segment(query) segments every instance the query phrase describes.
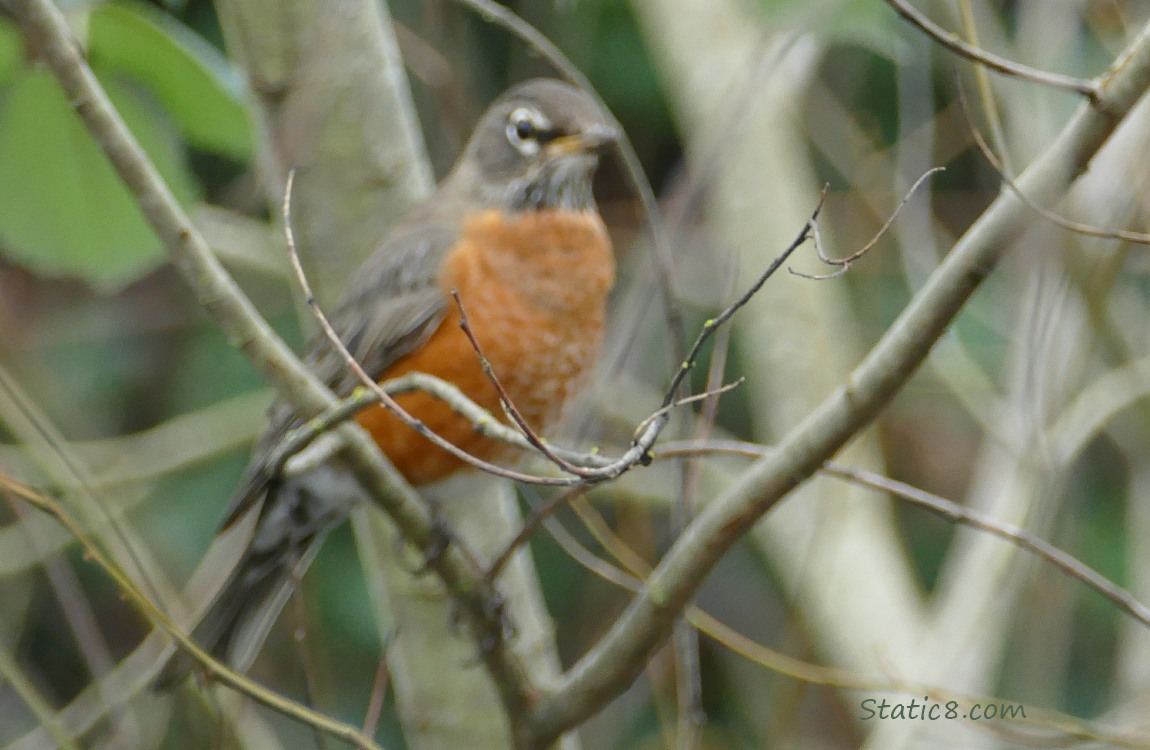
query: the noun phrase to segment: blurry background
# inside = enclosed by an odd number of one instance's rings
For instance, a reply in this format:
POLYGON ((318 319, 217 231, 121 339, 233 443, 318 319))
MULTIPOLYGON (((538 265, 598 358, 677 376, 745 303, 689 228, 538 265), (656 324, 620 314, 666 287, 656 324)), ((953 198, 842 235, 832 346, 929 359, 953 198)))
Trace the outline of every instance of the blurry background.
MULTIPOLYGON (((717 405, 713 433, 769 444, 832 390, 889 324, 956 239, 998 194, 1000 179, 976 148, 957 93, 961 84, 977 125, 1015 174, 1051 140, 1077 103, 1073 95, 1003 78, 985 78, 914 31, 879 0, 786 1, 556 0, 512 3, 585 71, 629 134, 663 206, 677 308, 689 333, 738 294, 801 229, 824 183, 830 186, 821 226, 829 255, 847 256, 871 239, 918 176, 934 165, 947 168, 912 197, 888 234, 843 277, 820 282, 780 273, 718 342, 727 381, 745 375, 749 383, 717 405)), ((182 582, 206 551, 271 397, 264 383, 197 305, 13 24, 0 17, 0 471, 57 494, 82 493, 123 523, 141 561, 182 582)), ((1150 413, 1147 409, 1150 280, 1146 246, 1074 235, 1035 216, 1033 229, 975 297, 924 368, 844 458, 1030 529, 1148 599, 1150 413)), ((792 498, 718 568, 699 598, 701 607, 760 643, 802 659, 1090 717, 1144 701, 1150 681, 1150 638, 1103 598, 1003 544, 867 491, 820 479, 792 498)), ((68 5, 69 16, 117 107, 259 309, 299 349, 309 329, 267 198, 279 190, 258 167, 260 127, 210 1, 68 5)), ((54 524, 8 496, 0 511, 0 673, 0 747, 13 747, 40 722, 26 691, 59 708, 132 651, 149 627, 54 524)), ((983 724, 860 721, 860 695, 814 686, 760 667, 704 636, 701 660, 704 747, 982 747, 999 741, 983 724)), ((594 388, 568 425, 567 441, 617 448, 657 402, 674 366, 651 241, 618 163, 602 167, 596 191, 620 253, 615 331, 594 388)), ((508 84, 550 71, 522 42, 451 1, 390 2, 434 175, 444 174, 483 107, 508 84)), ((1146 3, 1111 0, 969 1, 921 5, 942 24, 1013 60, 1082 77, 1098 76, 1150 15, 1146 3)), ((334 533, 304 584, 323 711, 361 723, 381 652, 349 531, 334 533)), ((1147 117, 1143 107, 1058 210, 1085 223, 1145 232, 1147 117)), ((627 594, 591 575, 542 530, 531 542, 566 664, 583 652, 627 601, 627 594)), ((632 548, 653 562, 672 538, 669 508, 682 487, 670 463, 639 470, 590 498, 632 548)), ((674 711, 672 662, 662 654, 639 684, 584 730, 587 748, 664 747, 674 711)), ((147 747, 212 746, 202 712, 178 708, 145 734, 147 747)), ((255 670, 260 679, 300 695, 299 667, 283 627, 255 670)), ((689 495, 701 504, 747 462, 705 460, 689 495)), ((284 747, 312 746, 312 733, 273 717, 284 747)), ((386 707, 378 737, 389 747, 403 747, 395 717, 386 707)), ((599 549, 572 513, 558 516, 577 538, 599 549)), ((712 363, 710 346, 693 379, 701 391, 712 363)), ((806 250, 796 269, 827 272, 806 250)))

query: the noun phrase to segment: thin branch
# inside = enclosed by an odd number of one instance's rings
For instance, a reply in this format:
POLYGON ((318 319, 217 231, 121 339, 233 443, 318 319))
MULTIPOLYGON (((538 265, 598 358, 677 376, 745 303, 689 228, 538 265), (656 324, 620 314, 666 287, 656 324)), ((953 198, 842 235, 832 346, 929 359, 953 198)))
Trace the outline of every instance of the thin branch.
MULTIPOLYGON (((290 597, 293 621, 292 640, 302 672, 304 700, 307 706, 318 711, 319 702, 318 681, 315 662, 310 644, 307 610, 299 578, 298 559, 292 559, 290 568, 293 581, 293 588, 290 597)), ((317 750, 328 750, 325 735, 317 729, 313 728, 317 750)))
MULTIPOLYGON (((693 368, 705 342, 761 289, 765 283, 808 238, 817 225, 817 219, 825 200, 826 189, 801 232, 744 293, 716 317, 706 322, 685 360, 673 378, 660 407, 637 426, 631 447, 614 461, 595 454, 579 454, 548 446, 528 425, 497 378, 471 328, 465 310, 457 294, 452 293, 460 314, 460 325, 509 414, 520 429, 520 433, 501 424, 451 384, 423 373, 414 373, 380 384, 368 377, 336 335, 322 310, 315 301, 297 255, 291 232, 290 198, 293 173, 288 174, 283 207, 286 240, 291 261, 313 313, 333 344, 365 387, 289 433, 268 459, 270 470, 277 473, 286 467, 290 459, 338 423, 351 419, 361 410, 398 394, 420 389, 438 396, 487 435, 520 447, 535 448, 558 467, 574 475, 569 477, 533 476, 496 467, 493 473, 528 484, 573 488, 530 519, 489 568, 488 579, 493 584, 508 559, 542 521, 589 484, 614 479, 631 468, 649 462, 650 450, 667 424, 670 410, 702 400, 715 398, 743 384, 744 378, 697 395, 674 398, 687 373, 693 368)), ((397 414, 405 413, 396 405, 397 414)), ((477 465, 487 463, 474 459, 477 465)))
MULTIPOLYGON (((1003 126, 1003 121, 998 102, 991 85, 990 74, 987 68, 980 66, 975 66, 974 75, 979 96, 991 127, 991 131, 995 141, 1004 151, 1007 140, 1003 126)), ((978 47, 982 47, 978 30, 970 0, 960 0, 958 6, 964 31, 968 42, 978 47)), ((956 77, 960 76, 956 67, 956 77)))
MULTIPOLYGON (((1015 525, 998 521, 945 498, 910 485, 875 473, 852 468, 833 462, 827 462, 820 468, 821 473, 884 492, 899 500, 910 503, 957 523, 997 536, 1038 557, 1097 592, 1146 627, 1150 628, 1150 608, 1143 604, 1130 592, 1114 583, 1075 557, 1056 546, 1015 525)), ((758 444, 729 440, 675 441, 663 444, 656 452, 656 459, 691 455, 722 454, 756 458, 768 455, 773 449, 758 444)))
POLYGON ((497 581, 503 569, 516 550, 523 545, 540 526, 557 512, 571 503, 572 499, 585 491, 585 487, 576 487, 559 494, 548 502, 534 508, 516 535, 495 558, 489 567, 487 576, 491 582, 497 581))
POLYGON ((685 405, 717 397, 734 390, 744 384, 746 380, 745 376, 741 376, 734 381, 693 395, 680 398, 669 404, 663 406, 641 421, 635 432, 640 434, 646 431, 651 423, 666 416, 673 410, 685 405))
POLYGON ((886 0, 893 10, 932 39, 958 55, 1002 74, 1027 80, 1054 88, 1070 91, 1083 96, 1093 103, 1098 101, 1102 87, 1097 81, 1078 78, 1050 72, 1024 65, 999 56, 969 44, 956 34, 943 29, 903 0, 886 0))
POLYGON ((1124 230, 1109 230, 1073 221, 1064 216, 1042 206, 1034 201, 1016 185, 1012 178, 1008 175, 1002 159, 997 156, 975 123, 963 86, 959 80, 957 86, 958 99, 974 143, 984 158, 1006 186, 1026 205, 1045 219, 1069 231, 1085 236, 1103 239, 1114 239, 1133 243, 1150 245, 1150 234, 1124 230))
POLYGON ((790 244, 743 294, 717 316, 704 322, 702 329, 671 381, 665 393, 661 407, 667 407, 674 402, 679 387, 693 368, 703 346, 719 327, 726 323, 732 316, 755 296, 765 283, 799 247, 809 239, 817 224, 817 220, 825 202, 828 186, 824 186, 815 209, 797 237, 790 244))
POLYGON ((502 406, 526 441, 537 451, 563 471, 580 476, 584 476, 584 469, 566 460, 554 452, 542 437, 538 435, 528 423, 507 392, 475 336, 458 290, 452 289, 451 294, 460 317, 459 327, 465 335, 478 359, 485 375, 496 391, 502 406))
MULTIPOLYGON (((517 549, 528 540, 542 522, 566 505, 586 489, 582 486, 576 486, 533 511, 514 538, 506 546, 489 567, 488 578, 493 582, 497 579, 503 567, 517 549)), ((646 424, 658 418, 671 409, 692 402, 708 399, 716 399, 720 395, 734 389, 744 382, 745 378, 739 378, 737 381, 697 395, 681 399, 669 407, 665 407, 646 419, 638 430, 643 431, 646 424)), ((575 458, 584 462, 598 454, 581 454, 575 458)))
POLYGON ((115 584, 118 590, 138 612, 173 639, 179 646, 196 660, 213 678, 273 710, 308 726, 361 748, 380 750, 379 746, 355 728, 335 720, 280 695, 233 671, 206 652, 166 616, 103 551, 61 505, 54 500, 0 473, 0 488, 25 501, 35 508, 55 518, 77 541, 84 550, 86 558, 96 564, 115 584))
MULTIPOLYGON (((312 294, 298 257, 291 231, 290 197, 293 177, 290 173, 285 188, 283 210, 286 240, 293 267, 312 311, 329 341, 374 399, 391 409, 400 419, 441 448, 483 471, 526 484, 562 487, 574 487, 612 480, 634 467, 648 463, 648 453, 667 424, 669 409, 698 400, 695 396, 676 400, 675 395, 696 362, 705 342, 759 291, 765 283, 809 237, 825 199, 825 188, 815 209, 800 233, 747 290, 743 295, 714 318, 706 322, 687 356, 673 376, 660 407, 637 427, 630 449, 614 460, 606 461, 595 455, 580 456, 562 452, 544 444, 513 407, 509 410, 524 433, 499 433, 515 445, 523 440, 572 476, 560 477, 532 475, 500 467, 472 456, 431 432, 423 423, 406 413, 373 378, 366 373, 341 341, 312 294)), ((371 403, 363 393, 355 393, 351 398, 333 406, 287 440, 293 452, 299 450, 320 435, 325 427, 348 419, 371 403)), ((435 390, 443 393, 459 412, 473 415, 478 426, 495 420, 490 413, 471 402, 458 389, 435 386, 435 390)), ((465 312, 460 305, 462 326, 506 406, 511 403, 466 324, 465 312)), ((274 455, 268 466, 283 467, 293 454, 282 447, 274 455)), ((703 398, 737 387, 737 382, 707 394, 703 398)), ((424 387, 413 379, 403 383, 403 387, 424 387)))
MULTIPOLYGON (((620 460, 595 471, 585 470, 559 457, 535 434, 516 411, 517 423, 524 432, 519 436, 561 468, 571 467, 573 477, 549 477, 533 475, 499 466, 479 458, 459 448, 432 431, 401 407, 375 379, 367 374, 339 337, 316 300, 298 257, 292 230, 291 215, 291 193, 294 175, 294 169, 286 180, 283 204, 284 232, 291 263, 310 309, 328 340, 363 386, 375 399, 408 426, 440 448, 466 463, 485 472, 521 483, 550 486, 569 487, 612 479, 643 461, 643 454, 631 450, 620 460)), ((465 322, 461 306, 461 325, 474 346, 487 375, 497 387, 505 406, 511 403, 465 322)), ((346 420, 371 404, 356 396, 351 403, 337 406, 330 414, 338 421, 346 420)), ((477 426, 495 420, 492 416, 456 389, 450 396, 468 402, 456 411, 471 411, 477 418, 477 426)), ((268 467, 284 466, 292 454, 280 450, 268 467)), ((649 432, 649 442, 653 445, 664 423, 649 432)), ((309 442, 319 435, 313 428, 304 432, 309 442)))
POLYGON ((828 463, 822 470, 827 474, 886 492, 898 499, 911 503, 950 520, 1001 538, 1046 561, 1064 573, 1093 589, 1144 626, 1150 628, 1150 610, 1132 594, 1060 548, 1015 525, 997 521, 940 496, 922 490, 905 483, 865 471, 828 463))
MULTIPOLYGON (((766 513, 828 460, 873 419, 912 375, 961 309, 1028 225, 1028 210, 1017 200, 1000 195, 963 236, 888 330, 837 390, 782 439, 778 450, 758 460, 696 516, 664 556, 646 584, 600 640, 562 676, 552 689, 537 700, 531 713, 536 738, 542 745, 584 720, 634 681, 654 652, 666 641, 676 620, 721 557, 766 513)), ((1060 194, 1079 175, 1150 85, 1150 26, 1145 26, 1102 78, 1096 99, 1081 105, 1061 134, 1019 177, 1018 185, 1042 201, 1060 194)))
POLYGON ((825 280, 837 277, 849 271, 852 264, 870 251, 890 229, 902 209, 922 184, 936 173, 945 171, 944 167, 938 166, 928 170, 918 178, 904 195, 898 205, 888 217, 883 225, 873 237, 860 249, 851 255, 841 259, 832 259, 826 255, 821 239, 821 235, 817 223, 812 229, 814 243, 819 259, 827 265, 838 266, 838 270, 829 274, 819 275, 808 274, 788 268, 789 273, 812 280, 825 280))
POLYGON ((368 736, 375 736, 379 720, 381 716, 387 693, 387 687, 391 680, 390 668, 392 647, 394 643, 394 637, 389 633, 382 645, 382 649, 375 675, 363 724, 363 733, 368 736))
MULTIPOLYGON (((478 434, 527 450, 533 448, 522 434, 496 419, 490 412, 474 403, 456 385, 431 375, 415 372, 377 384, 383 391, 393 397, 415 392, 423 392, 438 398, 471 423, 478 434)), ((304 449, 340 424, 352 419, 362 410, 380 403, 379 395, 372 389, 361 387, 354 390, 352 394, 310 420, 289 431, 268 457, 269 472, 278 473, 299 471, 294 462, 304 449)), ((607 457, 551 446, 551 450, 566 460, 584 466, 607 466, 612 462, 607 457)), ((552 484, 556 478, 527 476, 525 483, 552 484)), ((319 461, 326 459, 328 455, 317 455, 314 460, 319 461)), ((310 468, 310 463, 299 468, 310 468)))

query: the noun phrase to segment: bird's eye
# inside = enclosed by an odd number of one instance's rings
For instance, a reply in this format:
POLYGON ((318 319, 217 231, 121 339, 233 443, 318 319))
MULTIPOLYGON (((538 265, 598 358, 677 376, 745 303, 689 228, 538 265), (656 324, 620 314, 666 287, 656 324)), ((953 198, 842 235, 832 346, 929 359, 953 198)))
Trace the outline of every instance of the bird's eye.
POLYGON ((514 122, 514 126, 516 131, 516 136, 521 140, 529 140, 535 138, 535 126, 529 119, 521 119, 514 122))
POLYGON ((506 135, 509 142, 521 153, 529 157, 539 152, 541 136, 548 126, 548 121, 539 111, 527 107, 520 107, 511 112, 506 129, 506 135))

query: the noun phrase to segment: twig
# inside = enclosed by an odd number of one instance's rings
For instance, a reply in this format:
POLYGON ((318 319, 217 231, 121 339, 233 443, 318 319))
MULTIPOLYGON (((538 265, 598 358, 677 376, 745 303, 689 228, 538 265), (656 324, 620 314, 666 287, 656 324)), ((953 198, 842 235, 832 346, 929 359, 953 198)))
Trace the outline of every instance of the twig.
MULTIPOLYGON (((514 433, 515 441, 526 440, 559 466, 569 466, 578 477, 528 482, 580 488, 584 485, 615 478, 634 466, 649 461, 650 450, 667 422, 669 412, 677 407, 723 394, 741 385, 744 378, 703 393, 678 399, 673 398, 685 376, 692 369, 703 346, 709 338, 759 291, 765 283, 808 238, 817 224, 817 218, 825 201, 826 191, 825 186, 818 203, 800 233, 743 294, 716 317, 706 322, 686 358, 672 379, 660 408, 643 420, 636 429, 631 448, 619 458, 605 463, 595 454, 576 455, 572 461, 560 457, 536 435, 511 403, 510 398, 494 373, 471 329, 458 296, 453 290, 453 296, 460 312, 460 324, 504 405, 523 433, 514 433)), ((530 535, 541 521, 567 502, 574 493, 566 493, 545 508, 540 518, 530 519, 492 565, 489 580, 494 581, 508 558, 530 535)))
POLYGON ((746 380, 745 376, 741 376, 734 381, 700 393, 677 399, 672 403, 661 407, 641 421, 635 432, 640 434, 646 431, 649 425, 656 420, 664 417, 671 411, 684 405, 716 397, 731 391, 743 385, 746 380))
MULTIPOLYGON (((1002 116, 991 83, 989 70, 982 66, 975 66, 974 76, 981 101, 987 116, 995 142, 1005 151, 1007 141, 1003 125, 1002 116)), ((977 25, 972 6, 970 0, 960 0, 958 8, 966 38, 969 43, 978 47, 982 46, 977 25)), ((957 66, 955 72, 956 78, 961 78, 957 66)))
POLYGON ((1045 219, 1069 231, 1085 236, 1103 239, 1112 239, 1150 245, 1150 234, 1124 230, 1109 230, 1073 221, 1064 216, 1038 204, 1019 188, 1008 174, 1002 160, 997 156, 976 125, 961 81, 956 82, 959 103, 973 140, 982 155, 1004 184, 1026 205, 1045 219))
MULTIPOLYGON (((468 420, 479 434, 524 449, 532 447, 519 432, 499 421, 489 412, 473 402, 455 385, 431 375, 415 372, 379 383, 380 388, 393 397, 414 392, 424 392, 441 400, 461 416, 468 420)), ((305 448, 338 425, 351 419, 363 409, 381 403, 375 391, 360 386, 352 394, 318 415, 288 432, 270 455, 268 461, 269 471, 273 473, 295 471, 294 462, 305 448)), ((605 466, 611 462, 607 457, 592 453, 583 453, 554 446, 550 449, 568 461, 585 466, 605 466)), ((530 477, 531 483, 550 483, 554 478, 544 477, 530 477)), ((315 460, 323 461, 328 456, 320 455, 315 460)))
POLYGON ((1150 610, 1128 591, 1114 583, 1073 556, 1056 546, 1015 525, 997 521, 940 496, 922 490, 905 483, 865 471, 830 463, 824 466, 824 473, 884 491, 901 500, 911 503, 950 520, 988 533, 1010 542, 1048 562, 1067 575, 1093 589, 1144 626, 1150 628, 1150 610))
POLYGON ((1093 103, 1098 101, 1101 87, 1097 81, 1078 78, 1050 72, 1024 65, 999 56, 967 43, 956 34, 943 29, 903 0, 885 0, 895 12, 940 44, 958 55, 1002 74, 1020 78, 1051 87, 1069 91, 1082 95, 1093 103))
POLYGON ((386 697, 387 687, 391 678, 389 663, 394 638, 390 632, 382 644, 382 650, 373 682, 367 710, 364 717, 363 731, 366 736, 375 736, 376 731, 386 697))
MULTIPOLYGON (((299 578, 298 559, 292 559, 290 568, 293 581, 293 588, 290 596, 293 620, 292 639, 302 671, 305 702, 308 707, 318 711, 319 702, 318 695, 318 682, 315 663, 310 650, 307 610, 299 578)), ((317 729, 314 729, 317 750, 328 750, 325 735, 317 729)), ((293 549, 293 558, 298 556, 293 549)))
POLYGON ((496 391, 502 406, 522 435, 532 447, 563 471, 580 476, 584 475, 583 468, 567 461, 551 450, 544 439, 536 433, 516 406, 492 367, 475 336, 457 289, 451 289, 451 295, 460 316, 459 327, 467 338, 480 363, 484 373, 496 391))
MULTIPOLYGON (((703 346, 711 336, 754 296, 795 250, 807 241, 825 199, 826 187, 811 217, 796 239, 779 255, 741 297, 704 325, 689 353, 675 373, 659 408, 637 428, 630 448, 615 460, 605 461, 599 456, 577 456, 575 460, 544 444, 519 415, 516 421, 526 432, 514 438, 502 432, 513 445, 524 439, 530 447, 540 448, 546 457, 572 475, 564 477, 552 477, 533 475, 500 467, 472 456, 436 435, 420 422, 403 411, 378 383, 365 372, 341 341, 312 295, 298 258, 291 232, 290 201, 292 178, 290 173, 285 188, 283 209, 287 244, 293 267, 312 311, 329 341, 337 350, 347 365, 376 400, 389 408, 408 425, 440 447, 470 464, 490 473, 527 484, 562 487, 572 487, 612 480, 634 467, 647 464, 649 450, 667 425, 669 408, 695 401, 695 396, 676 401, 675 395, 686 376, 694 366, 703 346)), ((321 433, 324 426, 351 418, 358 411, 370 405, 365 395, 354 393, 352 398, 334 406, 289 439, 291 451, 299 451, 321 433)), ((474 416, 477 426, 493 419, 489 413, 471 402, 457 389, 436 387, 458 411, 474 416)), ((281 447, 269 462, 271 467, 283 467, 293 454, 281 447)), ((486 361, 478 344, 470 334, 470 326, 465 329, 482 363, 486 361)), ((737 386, 737 382, 702 396, 716 395, 737 386)), ((510 401, 502 387, 497 387, 505 404, 510 401)), ((423 387, 412 380, 404 383, 404 387, 423 387)), ((497 382, 488 364, 484 370, 497 382)))
MULTIPOLYGON (((676 625, 672 638, 674 659, 677 713, 676 742, 677 750, 694 748, 698 740, 699 728, 708 720, 703 698, 703 683, 699 633, 693 623, 683 618, 676 625)), ((726 326, 718 331, 712 345, 705 389, 706 395, 694 425, 683 423, 680 428, 683 435, 693 435, 696 440, 709 437, 717 419, 720 401, 717 394, 709 395, 721 387, 726 369, 732 329, 726 326)), ((703 461, 702 457, 692 457, 676 463, 680 476, 680 489, 673 506, 671 523, 674 535, 681 534, 699 509, 698 498, 703 461)), ((734 293, 737 273, 733 262, 727 265, 724 298, 734 293)))
POLYGON ((546 503, 534 508, 514 538, 506 544, 504 548, 489 566, 487 575, 489 580, 494 583, 500 576, 504 567, 518 548, 523 545, 538 528, 542 524, 559 510, 566 506, 577 496, 585 491, 585 487, 575 487, 561 493, 546 503))
POLYGON ((650 460, 650 450, 668 421, 667 407, 674 404, 679 387, 693 368, 705 342, 759 291, 765 283, 810 236, 811 228, 822 207, 826 192, 826 187, 812 214, 797 237, 790 244, 770 265, 739 299, 726 308, 716 317, 706 321, 686 357, 677 369, 666 391, 660 407, 652 417, 643 421, 633 437, 631 447, 618 459, 598 469, 593 481, 602 481, 615 478, 637 464, 646 465, 650 460))
POLYGON ((672 404, 679 387, 693 368, 702 347, 718 328, 728 321, 735 313, 749 302, 765 283, 791 255, 796 250, 810 238, 817 224, 817 220, 825 201, 828 188, 825 184, 818 202, 810 217, 799 234, 790 244, 743 294, 716 317, 705 321, 701 331, 674 376, 664 395, 661 407, 666 407, 672 404))
MULTIPOLYGON (((833 462, 827 462, 819 469, 822 473, 887 493, 898 499, 923 508, 954 522, 997 536, 1046 561, 1066 574, 1093 589, 1144 626, 1150 627, 1150 609, 1128 591, 1114 583, 1073 556, 1054 545, 1013 524, 1000 522, 945 498, 910 485, 875 473, 852 468, 833 462)), ((772 449, 758 444, 729 440, 667 442, 658 449, 656 458, 719 453, 754 458, 768 455, 772 449)))
MULTIPOLYGON (((488 577, 490 581, 494 582, 509 558, 517 548, 526 542, 542 522, 567 504, 586 488, 581 485, 572 488, 567 492, 560 495, 538 509, 534 510, 515 537, 509 542, 489 567, 488 577)), ((671 406, 662 408, 644 420, 637 431, 644 432, 647 425, 672 409, 688 403, 714 398, 745 383, 745 378, 740 378, 736 381, 703 393, 681 399, 671 406)), ((580 454, 574 457, 580 461, 588 463, 597 458, 597 454, 580 454)))
POLYGON ((904 195, 899 204, 888 217, 883 225, 873 237, 860 249, 851 255, 841 259, 833 259, 827 256, 824 250, 817 221, 812 228, 813 240, 819 259, 827 265, 838 266, 838 270, 829 274, 818 275, 803 273, 788 267, 789 272, 795 275, 812 280, 825 280, 837 277, 847 272, 853 263, 870 251, 888 231, 903 208, 922 184, 935 174, 946 170, 940 166, 931 168, 919 177, 904 195))

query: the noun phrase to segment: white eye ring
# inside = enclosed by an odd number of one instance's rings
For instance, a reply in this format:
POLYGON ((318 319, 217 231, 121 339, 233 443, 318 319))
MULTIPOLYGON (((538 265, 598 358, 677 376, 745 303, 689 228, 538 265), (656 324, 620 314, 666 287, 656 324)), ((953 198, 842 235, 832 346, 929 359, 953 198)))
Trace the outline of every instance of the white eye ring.
POLYGON ((520 153, 526 156, 533 156, 538 153, 540 149, 539 134, 550 128, 550 124, 546 117, 536 109, 525 107, 519 107, 512 111, 509 115, 505 133, 508 140, 520 153))

